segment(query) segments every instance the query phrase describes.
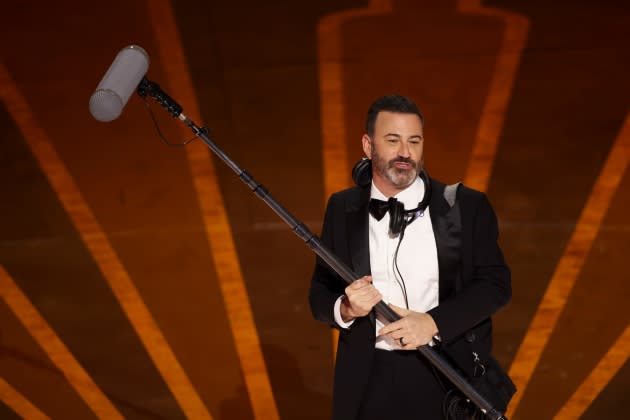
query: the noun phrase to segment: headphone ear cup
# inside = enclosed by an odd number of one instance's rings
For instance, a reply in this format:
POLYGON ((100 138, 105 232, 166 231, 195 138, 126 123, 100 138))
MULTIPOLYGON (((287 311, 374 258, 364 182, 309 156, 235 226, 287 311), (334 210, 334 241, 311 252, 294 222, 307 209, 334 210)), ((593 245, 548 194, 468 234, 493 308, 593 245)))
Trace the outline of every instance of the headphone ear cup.
POLYGON ((395 236, 399 234, 402 230, 403 226, 405 222, 405 213, 404 204, 396 199, 397 198, 390 197, 388 201, 389 207, 390 222, 389 226, 391 234, 395 236))
POLYGON ((370 184, 372 179, 372 161, 369 159, 364 157, 355 164, 352 170, 352 178, 357 186, 364 187, 370 184))

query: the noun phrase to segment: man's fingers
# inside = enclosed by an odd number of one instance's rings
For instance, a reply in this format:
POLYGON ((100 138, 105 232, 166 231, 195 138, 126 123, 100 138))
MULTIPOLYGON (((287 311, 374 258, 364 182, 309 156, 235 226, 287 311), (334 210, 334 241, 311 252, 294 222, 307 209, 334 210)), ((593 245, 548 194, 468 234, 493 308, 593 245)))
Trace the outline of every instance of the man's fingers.
POLYGON ((373 279, 369 276, 365 276, 352 282, 346 289, 357 290, 367 286, 371 285, 373 279))
POLYGON ((376 288, 369 289, 365 288, 358 291, 348 291, 347 296, 348 302, 353 312, 359 316, 367 315, 372 309, 376 303, 377 303, 383 298, 376 288))
POLYGON ((408 309, 396 306, 396 305, 390 303, 389 306, 398 314, 403 317, 409 314, 410 312, 408 309))
POLYGON ((381 300, 382 300, 382 297, 378 290, 374 289, 374 291, 369 293, 365 295, 366 302, 370 304, 370 306, 373 306, 381 300))
POLYGON ((365 286, 365 282, 363 280, 359 279, 360 280, 356 280, 353 282, 348 286, 347 286, 346 290, 358 290, 365 286))
POLYGON ((414 343, 415 343, 415 338, 413 334, 409 331, 402 328, 392 329, 390 328, 395 324, 390 324, 383 328, 379 332, 379 336, 388 336, 392 340, 397 343, 400 347, 405 349, 409 349, 417 347, 414 343), (401 337, 403 339, 403 343, 400 342, 401 337))
POLYGON ((348 297, 350 303, 354 304, 369 305, 371 310, 372 305, 373 306, 382 299, 382 295, 375 289, 373 290, 361 291, 354 294, 348 297))
POLYGON ((371 276, 365 276, 356 280, 345 288, 345 293, 352 312, 360 316, 365 316, 382 298, 380 293, 372 284, 372 280, 371 276))
POLYGON ((374 295, 375 291, 373 289, 367 288, 363 288, 359 289, 353 289, 347 290, 346 294, 347 294, 349 298, 353 298, 353 297, 358 299, 367 298, 374 295))
POLYGON ((351 287, 349 286, 346 290, 346 295, 350 298, 354 297, 361 298, 370 298, 374 296, 380 295, 380 293, 374 286, 370 285, 366 285, 358 288, 351 287))
POLYGON ((378 333, 380 335, 387 335, 399 330, 403 327, 402 326, 398 321, 389 324, 380 329, 378 333))

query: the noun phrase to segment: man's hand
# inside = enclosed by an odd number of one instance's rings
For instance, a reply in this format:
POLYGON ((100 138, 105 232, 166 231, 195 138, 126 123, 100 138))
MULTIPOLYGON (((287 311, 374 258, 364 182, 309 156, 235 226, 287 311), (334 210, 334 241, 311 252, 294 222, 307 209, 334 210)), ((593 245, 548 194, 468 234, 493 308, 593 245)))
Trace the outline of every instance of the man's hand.
POLYGON ((345 289, 346 298, 342 300, 340 308, 340 313, 344 322, 348 322, 359 317, 366 316, 372 309, 382 298, 380 292, 373 286, 371 276, 365 276, 356 280, 345 289))
POLYGON ((403 318, 387 325, 378 332, 379 336, 387 335, 404 349, 409 350, 415 349, 431 342, 433 337, 438 334, 438 329, 432 317, 426 313, 416 312, 390 304, 389 306, 403 318))

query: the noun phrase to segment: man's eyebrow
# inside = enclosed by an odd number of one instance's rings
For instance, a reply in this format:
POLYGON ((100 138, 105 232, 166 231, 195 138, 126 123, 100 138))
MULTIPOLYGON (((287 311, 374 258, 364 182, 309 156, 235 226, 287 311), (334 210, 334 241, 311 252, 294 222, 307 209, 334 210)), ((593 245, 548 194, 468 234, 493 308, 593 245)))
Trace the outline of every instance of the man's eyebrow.
MULTIPOLYGON (((388 133, 383 136, 385 137, 394 137, 399 138, 403 137, 399 134, 395 133, 388 133)), ((418 134, 419 135, 413 135, 408 138, 414 138, 423 139, 423 136, 418 134)))

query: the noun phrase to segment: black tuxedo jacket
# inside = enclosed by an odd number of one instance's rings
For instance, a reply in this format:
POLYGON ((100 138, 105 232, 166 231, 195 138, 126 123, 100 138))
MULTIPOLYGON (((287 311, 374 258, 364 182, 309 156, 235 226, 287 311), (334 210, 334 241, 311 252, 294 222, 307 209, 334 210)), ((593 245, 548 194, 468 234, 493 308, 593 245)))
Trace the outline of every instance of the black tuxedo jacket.
MULTIPOLYGON (((442 341, 444 351, 463 372, 471 375, 474 367, 472 351, 476 352, 483 360, 491 351, 491 316, 511 299, 510 273, 497 243, 498 231, 496 217, 484 193, 460 186, 457 195, 461 218, 454 219, 453 210, 443 196, 445 184, 431 179, 431 196, 429 210, 437 247, 439 271, 439 305, 428 312, 436 322, 442 341), (448 233, 461 220, 461 247, 453 248, 448 233)), ((366 187, 356 187, 333 194, 327 205, 321 239, 324 244, 360 276, 370 275, 368 212, 370 185, 366 187)), ((356 319, 349 329, 340 329, 333 392, 333 419, 356 419, 364 390, 368 380, 375 349, 375 321, 373 312, 369 316, 356 319)), ((339 329, 333 314, 334 302, 342 295, 347 284, 318 257, 312 279, 309 298, 314 318, 339 329)))

